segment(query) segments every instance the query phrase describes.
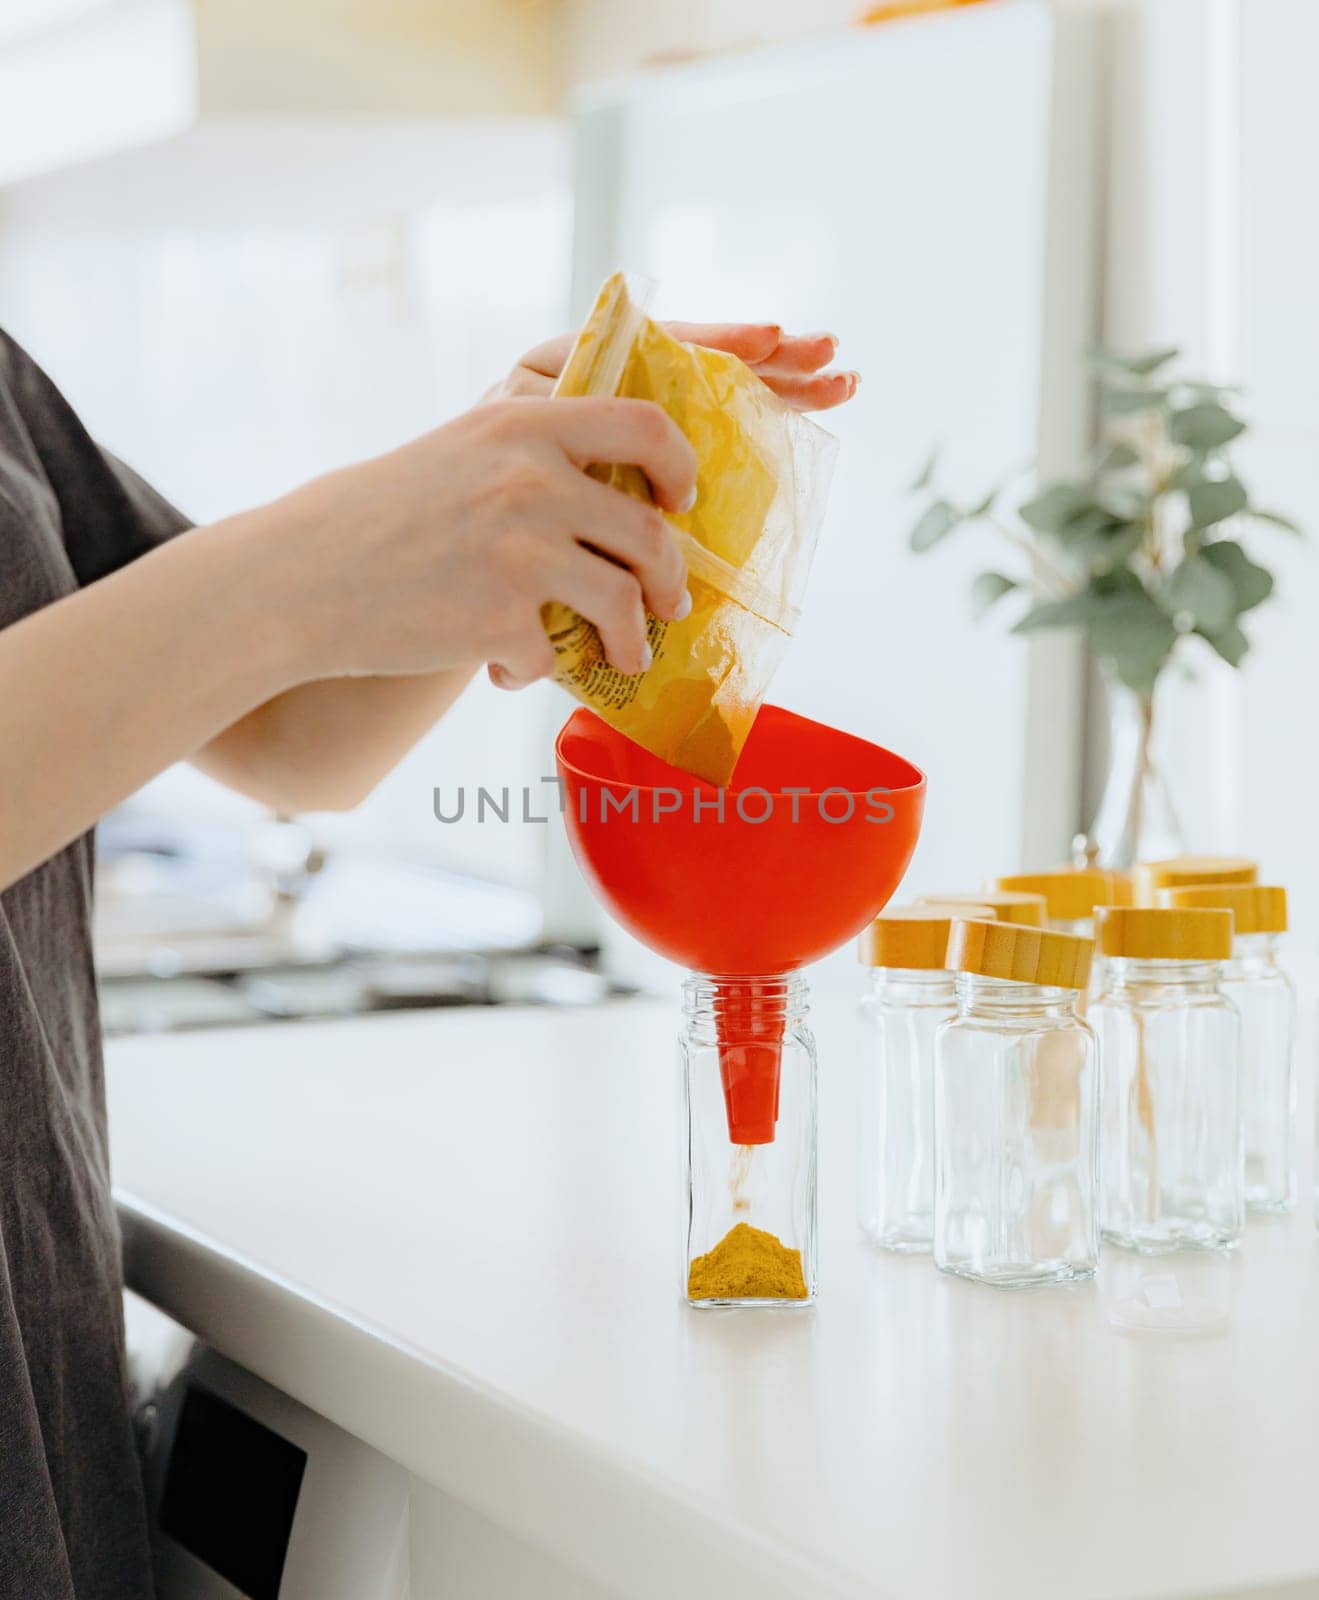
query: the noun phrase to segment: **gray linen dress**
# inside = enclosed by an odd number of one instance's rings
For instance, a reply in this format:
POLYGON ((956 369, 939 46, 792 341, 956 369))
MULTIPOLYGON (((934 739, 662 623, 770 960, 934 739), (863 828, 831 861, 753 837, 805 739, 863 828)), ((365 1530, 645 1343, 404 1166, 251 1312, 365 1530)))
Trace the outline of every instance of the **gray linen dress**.
MULTIPOLYGON (((151 1586, 144 1506, 126 1403, 119 1240, 110 1196, 102 1057, 90 940, 94 842, 89 833, 0 894, 0 1600, 150 1600, 151 1586)), ((123 566, 187 525, 184 518, 131 471, 95 445, 47 376, 0 332, 0 629, 123 566)))

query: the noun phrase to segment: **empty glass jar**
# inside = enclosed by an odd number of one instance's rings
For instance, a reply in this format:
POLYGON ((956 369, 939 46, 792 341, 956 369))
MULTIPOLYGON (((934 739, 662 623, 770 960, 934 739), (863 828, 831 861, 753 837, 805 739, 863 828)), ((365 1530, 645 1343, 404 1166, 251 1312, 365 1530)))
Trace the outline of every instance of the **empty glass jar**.
POLYGON ((951 910, 954 916, 968 904, 987 908, 990 919, 1025 926, 1044 927, 1046 918, 1046 904, 1043 894, 1016 891, 987 890, 983 892, 971 891, 921 895, 918 904, 938 906, 951 910))
POLYGON ((1256 882, 1258 875, 1258 864, 1247 857, 1177 856, 1161 860, 1142 862, 1135 867, 1133 875, 1133 903, 1137 906, 1157 906, 1160 891, 1194 885, 1249 884, 1256 882))
POLYGON ((1287 896, 1282 887, 1251 885, 1203 885, 1163 891, 1159 899, 1167 905, 1229 909, 1234 915, 1233 954, 1222 970, 1222 991, 1236 1006, 1242 1018, 1245 1197, 1248 1211, 1279 1212, 1290 1210, 1295 1202, 1294 1124, 1296 1111, 1295 1050, 1296 1002, 1294 987, 1278 960, 1278 936, 1287 929, 1287 896))
POLYGON ((935 1083, 936 1173, 934 1259, 940 1269, 1001 1287, 1024 1287, 1089 1278, 1096 1270, 1099 1243, 1097 1212, 1098 1059, 1094 1034, 1077 1013, 1077 1001, 1088 980, 1093 944, 1079 937, 1008 924, 954 920, 947 959, 956 976, 958 1015, 940 1028, 936 1044, 935 1083))
POLYGON ((1066 867, 1046 872, 1003 876, 988 882, 990 891, 1024 892, 1042 895, 1045 902, 1046 925, 1053 930, 1090 938, 1094 936, 1093 918, 1096 906, 1131 904, 1132 886, 1127 874, 1095 868, 1066 867))
POLYGON ((806 1024, 808 1003, 806 979, 794 973, 763 977, 714 978, 693 973, 684 982, 684 1026, 680 1041, 685 1111, 686 1202, 684 1268, 687 1299, 698 1306, 776 1306, 809 1304, 817 1289, 817 1066, 814 1040, 806 1024))
POLYGON ((1221 989, 1222 966, 1231 957, 1232 913, 1219 909, 1109 908, 1099 916, 1099 945, 1103 966, 1100 989, 1088 1014, 1099 1038, 1103 1063, 1101 1222, 1104 1236, 1125 1247, 1149 1253, 1230 1246, 1240 1237, 1244 1222, 1241 1024, 1237 1010, 1221 989))
POLYGON ((886 909, 861 936, 859 956, 870 969, 870 990, 861 1005, 862 1036, 859 1075, 858 1156, 858 1221, 864 1234, 882 1248, 902 1252, 930 1251, 932 1245, 934 1212, 934 1047, 937 1028, 958 1011, 953 977, 946 964, 950 920, 955 911, 968 918, 990 918, 987 907, 916 906, 886 909))

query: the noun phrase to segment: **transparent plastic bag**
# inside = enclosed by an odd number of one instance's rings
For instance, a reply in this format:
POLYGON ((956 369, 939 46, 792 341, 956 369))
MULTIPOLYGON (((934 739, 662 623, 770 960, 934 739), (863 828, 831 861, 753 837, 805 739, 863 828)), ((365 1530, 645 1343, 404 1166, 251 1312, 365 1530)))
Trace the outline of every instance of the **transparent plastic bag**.
MULTIPOLYGON (((556 654, 555 679, 622 733, 658 757, 720 786, 727 784, 796 622, 822 517, 838 442, 784 403, 737 357, 681 343, 645 314, 620 273, 605 282, 554 389, 556 397, 613 395, 657 401, 684 431, 697 455, 697 500, 691 513, 667 514, 686 559, 693 610, 681 623, 646 618, 654 661, 644 674, 626 675, 609 665, 595 626, 563 603, 546 604, 541 615, 556 654)), ((592 467, 593 476, 639 498, 650 499, 648 481, 635 466, 592 467)))

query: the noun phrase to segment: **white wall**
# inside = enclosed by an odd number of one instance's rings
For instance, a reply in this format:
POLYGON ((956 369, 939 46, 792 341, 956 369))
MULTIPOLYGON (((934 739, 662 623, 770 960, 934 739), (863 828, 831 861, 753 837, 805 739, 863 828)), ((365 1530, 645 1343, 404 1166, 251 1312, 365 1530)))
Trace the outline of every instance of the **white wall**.
MULTIPOLYGON (((1097 7, 1109 13, 1108 187, 1103 337, 1116 348, 1170 342, 1182 345, 1187 372, 1246 386, 1242 404, 1255 425, 1238 463, 1259 498, 1319 527, 1319 323, 1311 307, 1319 272, 1319 237, 1304 188, 1305 161, 1319 142, 1319 101, 1308 78, 1319 42, 1319 8, 1285 0, 1061 0, 1061 5, 1097 7)), ((1319 674, 1319 646, 1309 622, 1319 598, 1319 574, 1310 548, 1264 531, 1255 541, 1259 556, 1279 572, 1278 598, 1247 621, 1257 649, 1240 675, 1205 651, 1194 661, 1197 682, 1170 684, 1160 711, 1165 759, 1194 849, 1255 851, 1269 873, 1297 885, 1299 917, 1319 932, 1306 904, 1319 905, 1319 855, 1307 848, 1309 780, 1319 778, 1319 758, 1298 734, 1310 680, 1319 674)), ((848 23, 861 8, 849 0, 824 0, 808 8, 780 0, 696 0, 652 8, 633 0, 568 0, 565 69, 570 81, 588 81, 660 57, 848 23)))
MULTIPOLYGON (((262 138, 199 139, 152 164, 118 157, 94 171, 32 181, 0 195, 0 321, 45 365, 102 442, 128 460, 197 521, 213 520, 273 496, 325 470, 394 446, 466 408, 523 352, 566 323, 569 211, 560 132, 548 126, 511 141, 401 133, 375 146, 367 132, 350 133, 358 164, 343 161, 331 129, 308 142, 277 128, 262 138), (327 170, 336 174, 332 203, 301 203, 327 170), (436 162, 466 167, 456 180, 434 169, 436 162), (376 148, 379 179, 360 153, 376 148)), ((517 697, 497 692, 481 676, 457 707, 356 813, 313 820, 321 841, 407 856, 530 887, 540 880, 546 827, 440 825, 432 815, 432 787, 534 785, 549 768, 549 733, 564 709, 560 692, 541 685, 517 697)), ((242 818, 254 809, 184 766, 150 784, 134 804, 174 817, 242 818)))
POLYGON ((1237 335, 1247 408, 1259 423, 1256 441, 1241 462, 1252 484, 1310 529, 1308 543, 1266 534, 1270 563, 1279 574, 1279 597, 1254 629, 1259 645, 1244 676, 1234 770, 1239 839, 1292 888, 1296 922, 1314 944, 1319 941, 1319 866, 1313 798, 1319 791, 1319 753, 1310 734, 1319 682, 1319 420, 1319 223, 1308 197, 1307 162, 1319 143, 1319 106, 1310 69, 1319 52, 1319 11, 1284 0, 1240 0, 1241 177, 1238 214, 1242 247, 1237 335))
MULTIPOLYGON (((221 249, 175 228, 133 266, 126 232, 99 225, 94 240, 52 237, 38 249, 12 207, 0 254, 0 311, 35 345, 105 435, 203 515, 272 489, 344 452, 369 448, 468 398, 486 369, 558 318, 562 288, 541 275, 502 286, 486 322, 478 289, 444 290, 432 265, 398 276, 398 251, 429 263, 415 221, 341 230, 333 240, 305 234, 275 261, 267 247, 233 233, 221 249), (258 410, 248 414, 231 358, 241 350, 277 366, 291 341, 265 351, 233 298, 254 290, 266 305, 287 296, 302 348, 309 320, 322 319, 313 343, 329 366, 306 377, 301 397, 277 381, 258 410), (243 445, 218 473, 206 426, 221 417, 243 445), (347 389, 375 382, 387 352, 394 376, 381 404, 347 404, 347 389), (443 341, 453 316, 471 324, 471 359, 443 341), (196 297, 230 308, 216 323, 234 338, 209 336, 196 297), (176 408, 181 380, 202 392, 176 408), (314 423, 325 431, 321 454, 308 446, 314 423), (146 406, 124 404, 126 385, 146 406), (80 249, 95 243, 95 271, 80 249), (172 425, 168 448, 151 442, 172 425)), ((1113 12, 1106 335, 1114 345, 1177 340, 1198 371, 1247 384, 1246 408, 1260 426, 1240 461, 1258 494, 1319 527, 1319 325, 1308 304, 1319 275, 1319 233, 1310 225, 1303 166, 1319 135, 1319 108, 1306 76, 1319 40, 1319 8, 1272 0, 1073 0, 1113 12)), ((1173 689, 1163 713, 1172 775, 1197 848, 1258 850, 1269 872, 1295 885, 1302 921, 1319 898, 1319 865, 1310 866, 1307 794, 1319 760, 1297 732, 1319 656, 1309 623, 1317 582, 1311 549, 1274 535, 1268 554, 1281 576, 1279 599, 1250 620, 1258 647, 1243 675, 1203 660, 1198 685, 1173 689)), ((563 76, 578 84, 649 60, 847 24, 859 0, 687 0, 564 0, 558 10, 563 76)), ((414 818, 415 793, 463 764, 428 748, 373 813, 389 831, 414 818)), ((521 848, 509 833, 487 842, 504 863, 521 848)), ((475 734, 487 725, 485 700, 461 711, 475 734)), ((490 716, 514 716, 491 697, 490 716)))
MULTIPOLYGON (((1319 233, 1304 195, 1304 161, 1319 140, 1319 107, 1307 74, 1319 43, 1319 12, 1288 0, 1147 0, 1118 7, 1117 70, 1112 108, 1112 184, 1106 325, 1113 344, 1180 343, 1188 367, 1209 378, 1243 385, 1241 405, 1253 428, 1237 462, 1257 501, 1289 513, 1319 534, 1319 321, 1312 302, 1319 275, 1319 233)), ((1313 624, 1319 593, 1314 546, 1270 529, 1244 529, 1247 546, 1278 575, 1276 598, 1245 620, 1255 647, 1240 674, 1202 654, 1195 684, 1173 683, 1159 709, 1169 772, 1196 850, 1247 852, 1260 858, 1265 877, 1292 887, 1295 926, 1310 943, 1319 937, 1319 854, 1312 848, 1310 795, 1319 781, 1319 758, 1303 734, 1319 670, 1319 638, 1313 624)))

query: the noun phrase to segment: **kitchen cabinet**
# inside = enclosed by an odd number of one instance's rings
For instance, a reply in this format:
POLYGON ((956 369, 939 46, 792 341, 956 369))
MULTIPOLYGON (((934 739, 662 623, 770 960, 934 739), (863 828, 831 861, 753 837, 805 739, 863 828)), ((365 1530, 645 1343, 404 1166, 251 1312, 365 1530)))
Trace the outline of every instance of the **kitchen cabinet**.
POLYGON ((560 100, 553 8, 506 0, 447 0, 443 6, 418 6, 407 0, 341 0, 330 8, 310 0, 282 0, 277 6, 245 0, 59 0, 43 7, 25 0, 0 20, 0 185, 123 152, 142 152, 150 157, 202 128, 222 130, 252 118, 291 117, 314 123, 329 118, 530 118, 555 112, 560 100))

